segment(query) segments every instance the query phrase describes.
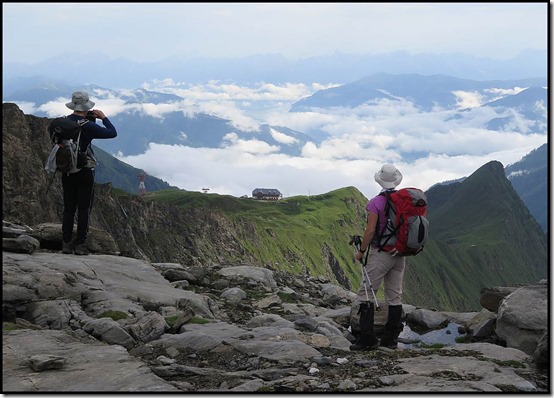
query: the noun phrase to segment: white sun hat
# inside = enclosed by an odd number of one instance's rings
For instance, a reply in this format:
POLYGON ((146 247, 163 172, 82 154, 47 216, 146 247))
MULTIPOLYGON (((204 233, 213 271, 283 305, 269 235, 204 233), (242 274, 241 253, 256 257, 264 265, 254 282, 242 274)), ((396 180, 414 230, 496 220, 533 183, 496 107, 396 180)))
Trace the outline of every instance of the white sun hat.
POLYGON ((391 164, 385 164, 375 175, 375 180, 382 188, 387 189, 391 189, 397 187, 401 182, 403 177, 399 170, 395 166, 391 164))
POLYGON ((77 91, 72 94, 72 98, 71 102, 65 104, 70 109, 78 111, 88 111, 94 107, 95 103, 89 100, 89 96, 87 92, 81 91, 77 91))

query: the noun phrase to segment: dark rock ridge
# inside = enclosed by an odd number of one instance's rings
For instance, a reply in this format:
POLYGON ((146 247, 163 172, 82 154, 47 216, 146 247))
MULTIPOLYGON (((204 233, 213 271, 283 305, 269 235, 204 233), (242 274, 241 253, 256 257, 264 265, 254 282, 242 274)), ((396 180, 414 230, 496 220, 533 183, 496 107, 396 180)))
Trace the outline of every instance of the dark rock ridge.
MULTIPOLYGON (((24 392, 420 392, 549 392, 548 365, 547 286, 545 282, 508 289, 492 288, 484 291, 482 301, 499 309, 468 313, 438 312, 403 304, 404 320, 411 328, 426 332, 437 332, 454 323, 465 342, 437 345, 423 344, 417 339, 408 339, 405 328, 397 351, 383 348, 369 352, 350 352, 349 347, 357 328, 355 316, 357 305, 354 294, 322 277, 299 276, 246 263, 240 265, 214 264, 187 266, 177 263, 157 263, 111 254, 115 244, 101 231, 93 231, 97 253, 87 256, 65 255, 55 250, 40 249, 40 238, 53 236, 24 226, 4 223, 3 280, 3 391, 7 393, 24 392)), ((376 327, 379 333, 386 320, 387 306, 382 302, 383 311, 377 312, 376 327)))

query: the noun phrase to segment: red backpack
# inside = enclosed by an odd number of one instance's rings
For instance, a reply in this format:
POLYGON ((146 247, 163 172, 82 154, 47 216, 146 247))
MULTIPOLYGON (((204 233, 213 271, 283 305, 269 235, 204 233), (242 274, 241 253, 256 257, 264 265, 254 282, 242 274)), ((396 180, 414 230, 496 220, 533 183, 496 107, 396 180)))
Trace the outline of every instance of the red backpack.
POLYGON ((385 207, 385 213, 387 216, 387 222, 384 228, 379 235, 379 250, 389 251, 396 249, 399 255, 410 256, 418 254, 423 248, 428 236, 429 223, 426 217, 427 211, 427 199, 425 194, 422 190, 415 188, 404 188, 397 191, 391 190, 385 191, 379 194, 387 196, 387 203, 385 207))

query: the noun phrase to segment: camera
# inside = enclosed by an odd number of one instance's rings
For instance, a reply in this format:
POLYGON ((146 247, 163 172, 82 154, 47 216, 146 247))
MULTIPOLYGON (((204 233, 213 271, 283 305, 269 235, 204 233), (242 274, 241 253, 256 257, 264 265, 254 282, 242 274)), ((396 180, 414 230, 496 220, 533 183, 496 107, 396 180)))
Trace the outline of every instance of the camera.
POLYGON ((96 116, 94 112, 90 110, 88 110, 86 115, 86 119, 93 122, 96 122, 96 116))

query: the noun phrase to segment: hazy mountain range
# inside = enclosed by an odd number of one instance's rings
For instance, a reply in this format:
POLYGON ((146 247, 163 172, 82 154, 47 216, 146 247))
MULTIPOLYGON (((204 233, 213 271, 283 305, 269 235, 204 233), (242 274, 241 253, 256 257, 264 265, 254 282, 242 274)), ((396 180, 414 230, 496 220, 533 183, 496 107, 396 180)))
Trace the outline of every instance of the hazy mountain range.
POLYGON ((170 77, 177 81, 183 81, 193 83, 215 80, 237 83, 251 83, 261 81, 277 83, 298 82, 323 82, 346 83, 358 80, 366 76, 385 71, 392 74, 402 74, 413 73, 429 75, 440 74, 475 80, 508 80, 548 76, 547 52, 539 50, 527 50, 512 59, 500 60, 457 53, 449 54, 411 54, 405 51, 401 51, 378 54, 349 54, 337 52, 331 55, 314 57, 296 60, 290 60, 279 54, 254 55, 241 58, 175 57, 156 62, 141 63, 123 59, 112 59, 100 53, 88 54, 67 53, 54 56, 50 59, 31 65, 19 63, 3 63, 3 95, 14 91, 13 79, 20 77, 37 76, 46 76, 75 83, 81 83, 92 80, 96 84, 108 87, 134 88, 150 80, 170 77))
POLYGON ((369 102, 374 102, 384 99, 395 101, 408 100, 422 110, 429 111, 436 109, 469 109, 471 104, 464 104, 461 97, 455 93, 471 93, 475 95, 479 94, 480 105, 517 108, 540 101, 546 102, 547 96, 546 88, 547 82, 544 78, 521 79, 500 81, 496 80, 479 81, 459 78, 443 75, 402 74, 378 73, 364 78, 357 81, 317 92, 311 96, 294 104, 291 111, 296 112, 306 111, 314 107, 325 108, 340 106, 353 108, 369 102), (515 87, 526 88, 521 92, 511 92, 503 93, 499 90, 511 90, 515 87))

